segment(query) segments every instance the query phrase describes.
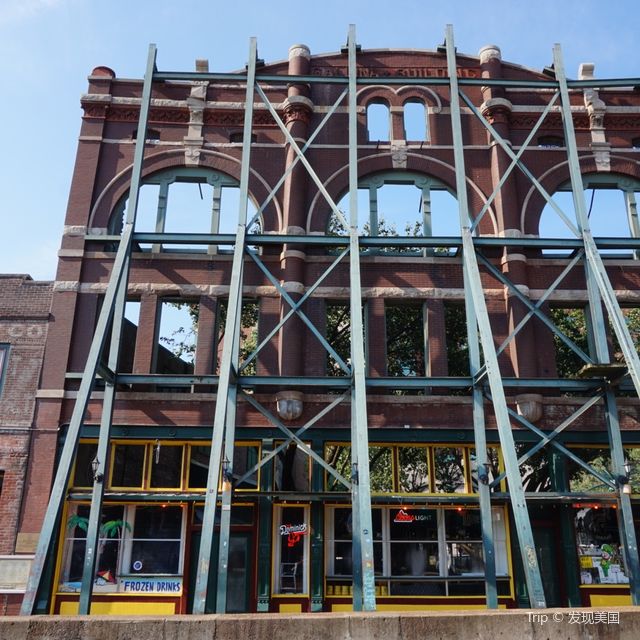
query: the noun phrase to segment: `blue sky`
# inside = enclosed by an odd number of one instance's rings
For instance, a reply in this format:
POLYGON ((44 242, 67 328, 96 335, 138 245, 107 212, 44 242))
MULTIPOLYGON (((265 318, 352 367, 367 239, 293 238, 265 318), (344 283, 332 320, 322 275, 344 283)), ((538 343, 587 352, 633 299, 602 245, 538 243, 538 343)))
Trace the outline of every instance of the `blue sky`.
POLYGON ((257 36, 260 56, 268 62, 286 58, 289 45, 300 42, 309 45, 313 54, 334 51, 344 44, 349 23, 356 23, 358 41, 364 48, 399 47, 432 49, 442 42, 446 23, 453 23, 458 51, 475 55, 481 46, 491 43, 501 46, 503 59, 539 69, 550 63, 553 43, 561 42, 569 77, 575 77, 580 62, 595 62, 597 77, 640 77, 638 46, 640 3, 635 0, 612 0, 606 3, 591 0, 479 1, 341 0, 289 3, 267 0, 222 2, 211 0, 0 0, 0 67, 3 83, 0 111, 4 161, 0 177, 2 196, 0 207, 0 273, 29 273, 38 280, 55 278, 56 252, 59 246, 81 117, 79 98, 86 89, 86 77, 94 66, 107 65, 120 77, 142 77, 149 42, 155 42, 159 48, 158 67, 163 70, 192 70, 195 58, 209 58, 211 70, 229 71, 241 68, 246 62, 249 36, 257 36))

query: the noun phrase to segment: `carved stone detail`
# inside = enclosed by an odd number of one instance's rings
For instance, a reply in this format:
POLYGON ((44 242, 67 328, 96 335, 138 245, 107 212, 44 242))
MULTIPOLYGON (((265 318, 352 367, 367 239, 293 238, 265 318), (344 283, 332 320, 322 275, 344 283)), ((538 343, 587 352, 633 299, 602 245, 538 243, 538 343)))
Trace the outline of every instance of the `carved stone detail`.
POLYGON ((302 44, 293 44, 289 49, 289 60, 298 57, 302 57, 308 60, 311 56, 309 46, 302 44))
POLYGON ((406 169, 407 167, 408 152, 406 142, 402 140, 395 140, 391 142, 390 150, 393 169, 406 169))
POLYGON ((497 45, 491 44, 483 47, 479 50, 478 55, 481 63, 483 64, 488 62, 493 59, 501 60, 501 50, 497 45))

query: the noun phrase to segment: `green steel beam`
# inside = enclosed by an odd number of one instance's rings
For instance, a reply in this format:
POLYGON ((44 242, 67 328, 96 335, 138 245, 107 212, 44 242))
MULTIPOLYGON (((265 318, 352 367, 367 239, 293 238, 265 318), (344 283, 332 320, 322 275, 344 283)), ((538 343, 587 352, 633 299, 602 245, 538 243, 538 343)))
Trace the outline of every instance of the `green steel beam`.
MULTIPOLYGON (((585 199, 569 94, 560 44, 554 45, 554 65, 559 83, 562 103, 562 114, 575 212, 585 249, 585 269, 589 294, 589 308, 593 333, 593 341, 598 361, 604 363, 610 362, 606 325, 602 308, 603 301, 623 353, 636 392, 640 397, 640 360, 620 307, 591 233, 585 199)), ((617 487, 620 512, 618 516, 628 572, 633 605, 640 605, 640 559, 629 495, 623 493, 621 485, 617 487)), ((606 420, 610 446, 613 477, 625 476, 625 460, 615 396, 608 386, 605 394, 606 420)))
POLYGON ((206 496, 193 606, 193 613, 201 614, 205 613, 214 529, 220 467, 222 459, 222 446, 225 432, 227 408, 226 402, 232 385, 233 350, 236 335, 239 330, 238 322, 241 299, 246 229, 251 143, 250 133, 252 129, 257 48, 255 37, 250 39, 250 45, 245 104, 244 132, 240 181, 240 193, 238 219, 225 330, 226 339, 223 348, 217 394, 208 475, 206 496))
MULTIPOLYGON (((472 86, 518 87, 522 88, 541 89, 558 88, 558 82, 553 80, 538 80, 483 78, 458 78, 458 84, 472 86)), ((186 81, 233 82, 244 83, 247 79, 246 74, 236 73, 164 72, 156 72, 156 79, 163 81, 186 81)), ((260 82, 270 83, 277 82, 285 84, 294 83, 348 85, 349 77, 342 76, 287 75, 281 74, 261 74, 256 78, 260 82)), ((615 78, 613 79, 573 80, 567 82, 569 88, 576 89, 591 88, 632 88, 640 84, 640 78, 615 78)), ((450 78, 442 77, 412 78, 404 76, 385 76, 383 80, 385 84, 415 85, 424 86, 447 86, 450 78)), ((371 78, 357 77, 357 85, 374 85, 382 83, 380 78, 371 78)))
POLYGON ((352 417, 351 430, 353 475, 352 486, 352 511, 353 529, 352 534, 353 556, 353 611, 372 611, 376 610, 372 518, 371 509, 366 388, 366 365, 364 349, 364 328, 363 324, 360 265, 360 253, 358 233, 358 206, 357 193, 358 187, 357 90, 356 43, 355 25, 350 25, 348 36, 348 54, 349 92, 348 106, 349 138, 349 190, 350 212, 349 228, 350 248, 350 300, 352 388, 352 417))
POLYGON ((451 95, 451 118, 454 146, 454 155, 463 251, 464 268, 468 278, 471 297, 475 310, 490 388, 494 399, 493 403, 511 495, 511 502, 530 600, 531 608, 544 608, 546 604, 534 541, 516 455, 512 431, 490 323, 474 246, 470 230, 470 219, 468 205, 460 104, 455 50, 452 25, 448 25, 446 35, 447 60, 451 95))
POLYGON ((21 608, 21 615, 31 615, 34 609, 36 596, 42 580, 44 566, 55 534, 55 528, 64 500, 71 469, 73 464, 79 433, 90 397, 109 325, 113 315, 115 298, 123 278, 124 270, 131 248, 131 242, 138 204, 138 194, 141 178, 144 147, 151 95, 151 91, 156 54, 156 46, 150 45, 144 81, 138 129, 144 135, 139 135, 135 147, 130 195, 126 218, 120 243, 113 263, 109 282, 88 356, 66 438, 62 451, 44 518, 34 559, 31 568, 21 608))
POLYGON ((498 183, 478 214, 475 218, 471 226, 472 233, 480 223, 485 214, 489 209, 491 204, 500 192, 506 181, 520 161, 521 157, 528 148, 530 143, 537 132, 540 128, 543 122, 557 100, 560 93, 556 92, 553 97, 548 103, 540 116, 523 143, 515 157, 512 159, 511 163, 503 173, 498 183))
MULTIPOLYGON (((110 449, 110 437, 116 391, 114 381, 106 381, 105 388, 96 458, 98 462, 96 475, 93 480, 93 486, 89 520, 87 526, 85 551, 78 610, 78 615, 88 615, 90 611, 98 551, 102 505, 105 483, 108 477, 110 449)), ((127 276, 129 269, 130 259, 128 256, 124 266, 124 273, 116 297, 112 325, 108 367, 113 371, 117 371, 126 300, 127 276)))
MULTIPOLYGON (((491 489, 488 482, 481 482, 480 477, 480 468, 488 461, 485 425, 484 400, 482 390, 478 385, 474 385, 472 392, 474 439, 476 451, 476 461, 478 472, 478 488, 480 508, 481 526, 485 571, 485 587, 487 608, 495 610, 498 606, 498 602, 496 578, 495 552, 491 502, 491 489)), ((478 336, 476 331, 475 310, 470 292, 470 285, 466 270, 463 275, 466 301, 465 309, 469 350, 470 376, 475 379, 481 366, 480 350, 478 336)))
MULTIPOLYGON (((233 492, 233 472, 237 399, 238 391, 237 380, 234 375, 226 400, 227 406, 225 421, 224 449, 221 507, 220 522, 216 602, 216 613, 226 613, 227 603, 228 569, 231 516, 231 507, 233 492)), ((241 325, 241 302, 237 309, 237 314, 233 339, 232 364, 238 367, 241 325)), ((244 208, 246 220, 247 202, 240 206, 244 208)), ((250 139, 250 135, 245 131, 244 138, 250 139)), ((222 402, 222 398, 218 396, 218 401, 222 402)))
MULTIPOLYGON (((473 237, 474 245, 478 247, 519 247, 535 249, 580 249, 584 246, 579 238, 547 238, 527 237, 513 238, 491 237, 473 237)), ((361 247, 417 247, 436 248, 441 246, 457 248, 463 246, 459 236, 383 236, 361 236, 359 239, 361 247)), ((344 247, 349 245, 349 236, 266 234, 246 234, 246 244, 261 246, 288 244, 300 244, 333 247, 344 247)), ((162 242, 174 244, 231 245, 235 244, 235 234, 165 233, 135 232, 133 241, 141 243, 154 243, 162 242)), ((601 249, 640 249, 640 238, 598 237, 595 241, 597 247, 601 249)), ((85 242, 120 242, 121 236, 108 236, 86 235, 85 242)), ((558 260, 559 256, 554 255, 550 259, 558 260)), ((544 255, 538 259, 545 259, 544 255)))

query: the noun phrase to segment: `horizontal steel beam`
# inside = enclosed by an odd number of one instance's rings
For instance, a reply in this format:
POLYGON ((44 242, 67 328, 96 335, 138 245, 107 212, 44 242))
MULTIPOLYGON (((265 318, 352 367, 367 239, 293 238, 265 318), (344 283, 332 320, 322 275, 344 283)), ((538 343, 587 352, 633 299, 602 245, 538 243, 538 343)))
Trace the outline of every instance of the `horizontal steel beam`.
MULTIPOLYGON (((154 81, 182 81, 193 82, 202 81, 215 82, 246 83, 247 77, 245 73, 222 73, 178 72, 164 71, 154 73, 154 81)), ((553 89, 558 88, 559 84, 556 80, 537 80, 482 78, 458 78, 458 85, 479 86, 512 87, 538 89, 553 89)), ((396 76, 364 77, 360 76, 356 79, 358 85, 374 85, 387 84, 392 85, 449 86, 449 77, 418 77, 396 76)), ((349 81, 348 76, 325 76, 303 75, 265 74, 258 74, 255 82, 280 83, 284 84, 295 83, 347 85, 349 81)), ((612 79, 571 80, 566 83, 570 89, 596 88, 618 88, 633 87, 640 84, 640 78, 616 78, 612 79)))
MULTIPOLYGON (((568 250, 579 249, 584 245, 580 238, 536 238, 532 237, 512 238, 482 236, 472 238, 475 247, 518 247, 536 249, 561 249, 568 250)), ((463 245, 460 236, 359 236, 360 247, 419 247, 434 248, 443 247, 458 248, 463 245)), ((134 232, 133 241, 142 243, 200 244, 204 246, 213 244, 233 246, 237 238, 234 234, 166 233, 134 232)), ((255 246, 290 244, 312 245, 334 247, 344 247, 349 245, 349 236, 316 235, 246 234, 246 244, 255 246)), ((600 249, 640 249, 640 238, 595 237, 596 246, 600 249)), ((119 242, 120 236, 89 235, 85 236, 85 242, 119 242)))

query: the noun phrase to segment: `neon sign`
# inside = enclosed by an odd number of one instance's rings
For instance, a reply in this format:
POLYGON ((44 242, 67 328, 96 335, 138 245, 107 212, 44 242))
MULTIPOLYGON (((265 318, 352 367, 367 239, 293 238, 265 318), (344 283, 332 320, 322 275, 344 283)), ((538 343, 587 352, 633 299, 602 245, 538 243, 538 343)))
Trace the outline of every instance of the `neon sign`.
POLYGON ((397 513, 394 518, 394 523, 406 523, 422 521, 426 521, 428 518, 428 516, 423 514, 414 515, 409 513, 403 509, 400 509, 397 513))
POLYGON ((294 547, 301 539, 301 537, 308 534, 308 529, 306 523, 304 523, 295 525, 287 524, 280 525, 279 530, 281 536, 288 536, 287 545, 289 547, 294 547))

